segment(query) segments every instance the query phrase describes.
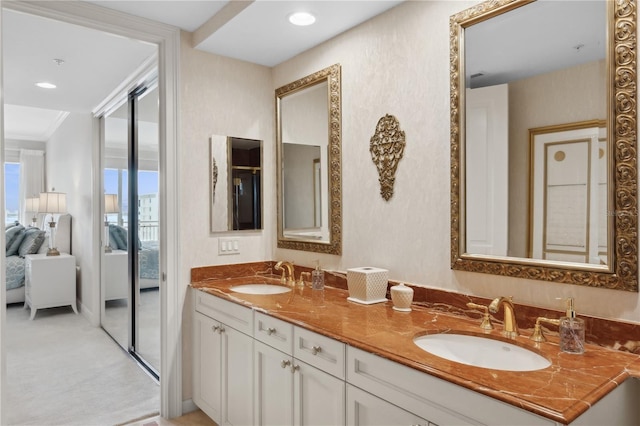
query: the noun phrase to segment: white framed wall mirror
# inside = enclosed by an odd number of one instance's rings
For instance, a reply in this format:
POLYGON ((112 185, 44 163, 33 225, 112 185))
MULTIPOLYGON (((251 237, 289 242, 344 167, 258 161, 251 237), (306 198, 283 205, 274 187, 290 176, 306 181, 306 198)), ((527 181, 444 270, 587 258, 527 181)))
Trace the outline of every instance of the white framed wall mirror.
POLYGON ((263 229, 263 221, 262 154, 263 144, 261 140, 214 135, 210 139, 210 229, 212 233, 235 231, 254 231, 263 229))
POLYGON ((636 0, 610 1, 557 1, 503 0, 482 3, 451 17, 451 218, 452 222, 451 251, 453 269, 638 292, 636 95, 636 0), (545 142, 543 135, 559 132, 559 140, 545 142))
POLYGON ((341 254, 341 110, 341 96, 340 65, 336 64, 277 89, 276 98, 278 210, 278 247, 332 254, 341 254))

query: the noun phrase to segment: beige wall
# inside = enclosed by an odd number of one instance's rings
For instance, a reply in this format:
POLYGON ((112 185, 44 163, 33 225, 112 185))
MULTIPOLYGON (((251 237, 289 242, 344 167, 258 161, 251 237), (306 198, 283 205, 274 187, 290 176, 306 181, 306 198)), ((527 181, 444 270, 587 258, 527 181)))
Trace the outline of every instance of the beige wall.
POLYGON ((521 80, 509 84, 509 184, 509 256, 526 257, 527 253, 529 178, 529 137, 528 130, 532 128, 606 118, 606 66, 604 61, 590 63, 521 80))
MULTIPOLYGON (((181 234, 182 272, 186 289, 190 267, 194 266, 241 262, 262 259, 288 259, 299 265, 314 266, 314 259, 320 259, 323 268, 341 270, 361 266, 374 266, 389 269, 391 278, 415 284, 492 298, 501 295, 512 295, 518 303, 562 309, 558 297, 575 297, 578 312, 614 319, 637 321, 640 316, 639 294, 450 270, 450 232, 449 17, 476 2, 410 1, 270 70, 196 51, 190 48, 185 37, 182 47, 181 83, 181 234), (342 65, 343 217, 343 256, 335 256, 276 248, 275 233, 275 196, 273 136, 274 89, 336 63, 342 65), (207 185, 208 137, 214 133, 265 139, 265 230, 257 235, 241 237, 241 256, 217 257, 217 237, 208 235, 207 185), (406 134, 406 148, 397 170, 394 196, 387 202, 380 197, 377 171, 369 152, 369 142, 378 120, 387 113, 395 115, 406 134)), ((184 400, 191 397, 190 324, 184 324, 183 378, 184 400)), ((187 303, 184 320, 189 316, 187 303)))
POLYGON ((93 214, 91 197, 92 191, 92 166, 91 162, 93 146, 91 142, 93 133, 93 118, 91 113, 71 113, 47 142, 46 155, 46 179, 47 191, 54 187, 57 192, 63 192, 67 194, 67 208, 72 217, 72 251, 76 259, 76 265, 80 267, 77 285, 77 296, 80 301, 83 314, 91 321, 92 315, 98 307, 93 305, 93 293, 96 289, 92 282, 93 269, 99 266, 92 263, 93 249, 94 245, 91 236, 93 232, 93 214))
POLYGON ((486 297, 511 294, 518 303, 562 309, 557 297, 576 297, 578 312, 614 319, 637 321, 640 316, 639 294, 450 270, 449 85, 449 17, 477 2, 407 2, 364 24, 274 68, 274 88, 335 63, 342 64, 343 150, 343 255, 339 257, 279 249, 275 249, 275 258, 295 260, 297 264, 313 266, 313 259, 320 258, 323 266, 342 270, 365 265, 388 268, 392 278, 412 283, 486 297), (376 170, 369 156, 369 142, 378 119, 386 113, 396 115, 407 138, 404 157, 399 163, 393 198, 387 203, 380 197, 376 170))
MULTIPOLYGON (((180 200, 181 231, 180 236, 181 268, 181 289, 183 296, 188 296, 186 290, 190 280, 190 270, 194 267, 220 264, 249 262, 273 258, 271 244, 275 227, 275 204, 271 195, 275 186, 275 154, 274 147, 275 99, 271 84, 271 72, 269 68, 202 52, 191 48, 191 38, 189 33, 183 33, 181 46, 180 87, 180 200), (209 140, 212 135, 220 135, 263 140, 263 186, 267 194, 264 198, 264 230, 253 232, 210 234, 209 205, 209 140), (218 256, 218 238, 222 237, 238 237, 241 254, 237 255, 218 256)), ((186 297, 184 302, 183 319, 183 400, 191 399, 191 333, 190 298, 186 297)))

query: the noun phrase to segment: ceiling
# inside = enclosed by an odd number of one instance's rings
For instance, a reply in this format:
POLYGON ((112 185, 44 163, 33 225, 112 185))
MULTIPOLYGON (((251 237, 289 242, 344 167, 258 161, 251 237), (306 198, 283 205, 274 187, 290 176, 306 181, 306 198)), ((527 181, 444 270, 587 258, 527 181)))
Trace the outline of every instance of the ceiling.
MULTIPOLYGON (((70 112, 90 113, 116 89, 118 85, 156 54, 156 46, 74 25, 9 10, 4 8, 2 29, 4 73, 5 139, 46 141, 70 112), (42 80, 57 84, 57 89, 41 89, 34 85, 42 80), (63 59, 60 65, 53 59, 63 59)), ((271 67, 289 59, 393 7, 403 1, 273 1, 267 0, 245 1, 146 1, 89 1, 96 7, 105 7, 129 14, 167 24, 194 33, 195 49, 271 67), (295 27, 286 20, 295 11, 310 11, 317 17, 316 24, 306 27, 295 27)))
POLYGON ((465 30, 465 61, 467 81, 468 86, 473 88, 501 84, 586 63, 604 59, 606 55, 606 11, 605 2, 589 0, 583 1, 536 1, 509 12, 471 26, 465 30))

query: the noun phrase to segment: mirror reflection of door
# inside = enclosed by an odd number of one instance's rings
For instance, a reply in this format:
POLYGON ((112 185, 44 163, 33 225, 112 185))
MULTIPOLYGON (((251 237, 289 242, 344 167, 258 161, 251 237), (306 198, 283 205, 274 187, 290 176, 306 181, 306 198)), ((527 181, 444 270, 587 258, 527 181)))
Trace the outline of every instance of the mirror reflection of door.
POLYGON ((159 223, 158 204, 159 172, 158 93, 156 85, 137 87, 119 108, 102 117, 104 152, 103 156, 105 232, 103 248, 101 294, 101 325, 115 341, 143 364, 157 378, 160 367, 159 223))
POLYGON ((607 199, 607 170, 606 127, 599 127, 596 121, 549 128, 531 129, 532 164, 531 168, 532 202, 530 223, 531 229, 531 250, 532 258, 603 265, 608 264, 607 251, 608 242, 607 237, 608 210, 607 199))
POLYGON ((320 158, 321 150, 319 146, 290 143, 283 143, 283 162, 287 165, 283 170, 284 215, 283 220, 285 232, 285 236, 294 236, 298 234, 309 238, 316 235, 319 239, 322 235, 321 226, 322 222, 321 195, 321 184, 322 180, 320 176, 320 158))
POLYGON ((231 154, 230 169, 231 168, 229 213, 230 223, 229 230, 254 230, 262 228, 261 196, 261 141, 237 138, 229 138, 231 154))
POLYGON ((466 155, 469 160, 466 166, 465 191, 466 195, 466 210, 474 214, 469 214, 466 221, 465 252, 502 256, 508 256, 509 176, 508 164, 509 146, 509 110, 508 85, 502 84, 466 90, 466 155))

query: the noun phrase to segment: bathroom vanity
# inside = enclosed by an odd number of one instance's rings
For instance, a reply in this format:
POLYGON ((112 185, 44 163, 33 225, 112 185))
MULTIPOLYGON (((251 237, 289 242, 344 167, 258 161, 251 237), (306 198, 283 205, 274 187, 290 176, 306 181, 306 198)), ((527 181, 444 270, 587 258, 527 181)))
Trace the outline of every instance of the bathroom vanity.
MULTIPOLYGON (((285 293, 268 295, 239 293, 230 289, 234 286, 251 283, 279 285, 279 280, 265 276, 249 275, 245 277, 195 280, 191 284, 194 301, 194 402, 218 424, 336 424, 363 425, 386 424, 454 425, 469 424, 639 424, 640 412, 633 402, 640 394, 640 356, 590 345, 582 356, 559 352, 557 338, 549 335, 547 343, 533 343, 524 334, 508 341, 533 351, 549 360, 552 365, 540 370, 521 372, 473 367, 444 359, 420 349, 413 341, 416 336, 450 332, 483 335, 477 320, 416 306, 411 313, 394 311, 390 302, 366 306, 347 301, 348 291, 327 286, 323 292, 315 292, 308 287, 294 287, 285 293)), ((498 340, 503 339, 499 325, 485 336, 498 340)))

